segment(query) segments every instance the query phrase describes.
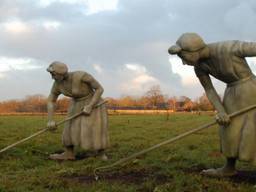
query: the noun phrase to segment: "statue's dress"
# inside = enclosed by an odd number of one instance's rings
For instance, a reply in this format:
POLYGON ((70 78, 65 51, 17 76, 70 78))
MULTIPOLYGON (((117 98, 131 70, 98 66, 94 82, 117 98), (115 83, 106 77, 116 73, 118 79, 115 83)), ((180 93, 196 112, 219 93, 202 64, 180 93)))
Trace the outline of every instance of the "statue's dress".
MULTIPOLYGON (((84 149, 89 150, 98 150, 107 148, 109 144, 108 131, 108 123, 107 110, 105 104, 93 109, 90 116, 82 115, 68 122, 64 125, 64 129, 62 137, 63 145, 67 147, 70 146, 79 146, 84 149)), ((52 88, 51 93, 55 95, 63 94, 64 95, 72 98, 71 103, 68 110, 68 117, 80 112, 85 105, 89 104, 93 96, 94 91, 89 84, 83 81, 87 77, 92 77, 85 72, 79 71, 68 73, 68 77, 65 81, 59 82, 55 82, 52 88)))

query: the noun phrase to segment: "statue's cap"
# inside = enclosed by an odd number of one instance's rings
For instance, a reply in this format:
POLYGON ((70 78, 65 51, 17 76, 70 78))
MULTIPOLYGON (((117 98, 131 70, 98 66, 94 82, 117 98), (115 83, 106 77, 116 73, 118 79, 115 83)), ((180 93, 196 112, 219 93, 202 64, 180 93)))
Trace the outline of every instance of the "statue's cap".
POLYGON ((51 73, 54 72, 58 74, 64 75, 65 74, 68 72, 68 68, 67 65, 61 62, 56 61, 52 63, 51 63, 47 69, 47 71, 51 73))
POLYGON ((194 33, 183 33, 176 42, 176 45, 171 46, 168 51, 171 54, 177 54, 183 50, 185 51, 192 52, 197 51, 205 47, 206 45, 203 40, 198 34, 194 33))

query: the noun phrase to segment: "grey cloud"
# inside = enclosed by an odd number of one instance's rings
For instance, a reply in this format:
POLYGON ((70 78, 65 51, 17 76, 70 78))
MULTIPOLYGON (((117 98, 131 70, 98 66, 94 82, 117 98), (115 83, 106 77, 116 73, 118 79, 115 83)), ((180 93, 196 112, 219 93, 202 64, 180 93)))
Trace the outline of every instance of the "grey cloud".
POLYGON ((1 0, 0 5, 0 21, 5 21, 17 17, 25 21, 33 21, 37 19, 50 19, 59 20, 63 22, 66 22, 74 20, 84 15, 83 13, 89 8, 87 8, 86 4, 72 4, 63 2, 59 2, 59 1, 51 3, 49 6, 45 7, 39 6, 39 1, 29 0, 11 0, 13 1, 5 0, 1 0))
MULTIPOLYGON (((47 7, 41 8, 33 1, 9 1, 5 0, 0 2, 0 22, 6 21, 10 17, 14 15, 18 16, 23 20, 31 24, 38 20, 56 20, 63 23, 57 31, 47 31, 38 25, 34 25, 31 33, 14 36, 3 31, 0 31, 0 55, 12 57, 31 57, 48 63, 54 60, 59 60, 67 63, 72 70, 83 69, 93 74, 103 82, 106 92, 106 96, 117 96, 121 94, 118 89, 118 82, 123 80, 118 70, 123 64, 130 63, 138 63, 146 67, 149 74, 157 78, 165 88, 166 92, 171 95, 180 94, 187 94, 193 97, 200 95, 202 92, 200 85, 193 89, 198 91, 191 91, 191 88, 183 86, 179 75, 173 73, 168 58, 167 48, 183 33, 189 31, 197 32, 202 35, 207 42, 229 39, 256 40, 254 23, 255 19, 256 2, 251 0, 244 1, 234 0, 217 1, 195 0, 186 1, 182 0, 178 1, 170 0, 120 0, 116 11, 107 11, 92 15, 85 16, 81 11, 86 10, 86 6, 82 7, 78 4, 54 3, 47 7), (104 68, 104 75, 97 74, 91 65, 96 63, 99 64, 104 68), (1 10, 6 11, 1 13, 1 10)), ((48 77, 44 76, 42 80, 48 82, 48 77)), ((31 83, 31 88, 26 88, 32 90, 34 86, 31 83)), ((42 92, 45 92, 43 85, 42 92)))

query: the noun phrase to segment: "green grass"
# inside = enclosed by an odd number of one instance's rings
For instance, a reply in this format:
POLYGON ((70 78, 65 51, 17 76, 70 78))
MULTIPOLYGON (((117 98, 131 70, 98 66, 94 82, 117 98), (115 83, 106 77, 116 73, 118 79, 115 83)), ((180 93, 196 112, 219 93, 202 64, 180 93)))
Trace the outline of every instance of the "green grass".
MULTIPOLYGON (((32 191, 41 192, 54 191, 58 192, 65 191, 86 191, 90 192, 99 191, 120 192, 143 191, 166 192, 164 191, 179 192, 242 192, 255 191, 256 177, 251 171, 254 167, 245 163, 238 163, 238 168, 247 171, 242 175, 230 178, 221 179, 202 177, 199 172, 203 169, 222 166, 225 159, 219 152, 219 146, 218 129, 216 126, 185 138, 173 144, 167 145, 138 158, 121 167, 102 172, 99 181, 95 181, 93 175, 93 169, 99 166, 103 166, 114 162, 120 159, 158 143, 209 122, 213 117, 205 115, 187 114, 172 114, 168 121, 164 115, 131 115, 109 116, 110 121, 109 130, 111 142, 111 147, 106 151, 110 158, 108 162, 101 161, 99 157, 93 156, 76 161, 60 162, 51 161, 47 158, 49 154, 62 150, 61 139, 62 126, 56 133, 48 132, 14 148, 0 155, 0 192, 5 191, 32 191)), ((46 123, 46 117, 32 116, 0 116, 0 149, 21 139, 43 128, 46 123)), ((77 149, 77 152, 81 157, 84 151, 77 149)), ((58 121, 64 117, 57 117, 58 121)))

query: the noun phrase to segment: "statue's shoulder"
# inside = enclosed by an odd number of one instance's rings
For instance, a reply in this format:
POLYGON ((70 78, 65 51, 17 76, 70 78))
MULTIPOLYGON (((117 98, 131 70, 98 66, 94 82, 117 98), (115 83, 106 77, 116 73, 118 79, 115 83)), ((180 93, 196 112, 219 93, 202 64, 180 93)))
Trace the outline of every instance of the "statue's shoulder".
POLYGON ((77 75, 90 75, 88 72, 84 71, 74 71, 69 73, 72 73, 70 74, 77 75))
POLYGON ((210 47, 225 47, 234 45, 240 42, 237 40, 226 40, 228 41, 223 41, 215 42, 207 44, 209 48, 210 47))
POLYGON ((78 81, 83 80, 81 81, 90 80, 92 78, 91 74, 88 73, 84 71, 73 71, 75 72, 71 72, 73 77, 73 80, 80 80, 78 81))
POLYGON ((91 75, 84 71, 74 71, 70 73, 72 76, 76 78, 88 75, 91 75))
POLYGON ((215 42, 213 43, 207 44, 209 48, 211 53, 214 55, 220 55, 234 52, 237 48, 239 45, 240 41, 236 40, 228 40, 226 41, 215 42))

